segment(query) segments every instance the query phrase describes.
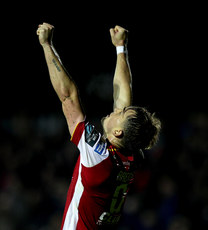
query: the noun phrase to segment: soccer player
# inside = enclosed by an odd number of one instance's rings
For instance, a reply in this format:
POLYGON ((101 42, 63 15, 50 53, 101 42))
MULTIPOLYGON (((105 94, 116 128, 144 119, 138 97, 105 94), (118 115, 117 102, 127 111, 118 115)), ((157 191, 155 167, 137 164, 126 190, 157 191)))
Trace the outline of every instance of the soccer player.
POLYGON ((64 67, 53 45, 52 40, 54 27, 46 22, 38 26, 37 33, 41 46, 43 47, 44 53, 48 68, 51 82, 62 104, 63 112, 65 116, 71 136, 71 141, 78 147, 80 154, 75 166, 71 182, 68 191, 61 229, 66 230, 78 230, 115 229, 120 219, 123 206, 130 187, 134 179, 134 173, 143 156, 142 149, 149 149, 155 144, 158 138, 160 129, 160 122, 158 118, 142 107, 132 105, 132 78, 128 60, 127 47, 127 41, 128 31, 118 25, 110 29, 111 40, 117 51, 117 59, 115 73, 113 81, 113 100, 114 98, 113 112, 102 119, 103 134, 99 133, 91 122, 87 120, 82 108, 77 87, 74 81, 64 67))

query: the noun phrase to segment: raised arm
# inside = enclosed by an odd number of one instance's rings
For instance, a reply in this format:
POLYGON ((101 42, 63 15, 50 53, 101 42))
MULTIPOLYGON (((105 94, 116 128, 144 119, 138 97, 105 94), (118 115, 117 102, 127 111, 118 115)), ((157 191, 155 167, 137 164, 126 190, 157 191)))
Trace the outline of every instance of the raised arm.
POLYGON ((113 89, 114 109, 119 108, 121 109, 127 106, 130 106, 132 102, 132 78, 129 64, 128 60, 127 47, 127 35, 128 31, 123 28, 119 26, 115 26, 117 27, 110 29, 110 33, 112 42, 114 46, 118 49, 122 48, 123 45, 125 52, 122 52, 118 54, 117 55, 116 67, 113 82, 113 89))
POLYGON ((84 119, 84 115, 81 107, 77 88, 75 83, 71 77, 67 72, 64 67, 53 45, 52 40, 54 28, 53 26, 47 23, 44 23, 38 26, 37 34, 39 37, 39 42, 43 48, 45 57, 49 72, 51 82, 62 104, 63 111, 66 118, 70 133, 72 134, 78 122, 82 121, 84 119))

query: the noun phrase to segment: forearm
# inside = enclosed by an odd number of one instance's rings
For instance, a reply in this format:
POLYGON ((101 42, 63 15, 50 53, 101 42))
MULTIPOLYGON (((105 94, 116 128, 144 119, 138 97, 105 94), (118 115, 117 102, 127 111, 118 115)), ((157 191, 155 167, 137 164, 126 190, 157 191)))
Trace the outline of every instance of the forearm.
POLYGON ((55 49, 52 45, 47 44, 43 46, 43 48, 45 57, 49 72, 50 78, 52 84, 54 89, 56 92, 59 98, 62 102, 66 100, 65 99, 77 94, 77 91, 76 86, 70 75, 67 73, 55 49))
POLYGON ((124 53, 121 53, 117 55, 116 67, 113 81, 114 97, 114 108, 123 108, 123 107, 131 105, 132 101, 132 79, 130 67, 128 60, 128 54, 124 53))

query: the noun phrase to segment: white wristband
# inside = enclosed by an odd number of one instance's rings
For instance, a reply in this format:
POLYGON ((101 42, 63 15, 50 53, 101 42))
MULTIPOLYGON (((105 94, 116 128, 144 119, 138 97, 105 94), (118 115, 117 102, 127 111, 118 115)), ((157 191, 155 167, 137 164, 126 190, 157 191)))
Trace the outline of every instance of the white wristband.
POLYGON ((116 46, 116 49, 117 55, 121 53, 127 53, 126 47, 122 46, 116 46))

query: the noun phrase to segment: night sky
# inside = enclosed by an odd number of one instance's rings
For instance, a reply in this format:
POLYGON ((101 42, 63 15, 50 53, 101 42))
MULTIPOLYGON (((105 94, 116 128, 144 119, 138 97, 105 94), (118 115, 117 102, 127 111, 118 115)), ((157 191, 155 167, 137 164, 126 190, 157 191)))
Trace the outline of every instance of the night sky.
MULTIPOLYGON (((6 10, 2 20, 2 45, 1 103, 3 107, 1 111, 1 116, 8 116, 18 111, 25 110, 34 114, 43 113, 50 111, 60 111, 60 104, 51 86, 42 48, 39 44, 36 30, 39 23, 46 22, 55 25, 54 38, 54 44, 65 66, 76 82, 80 90, 84 107, 91 105, 90 111, 98 102, 92 97, 87 101, 86 94, 86 86, 93 76, 100 75, 104 73, 113 75, 116 60, 115 49, 111 43, 109 29, 117 24, 129 30, 129 42, 128 46, 130 63, 133 77, 134 104, 145 106, 156 112, 164 119, 178 119, 194 111, 206 112, 206 89, 207 63, 205 59, 207 42, 205 36, 205 15, 203 11, 203 6, 185 5, 175 5, 138 4, 134 5, 130 4, 123 5, 100 2, 92 4, 77 2, 73 4, 59 1, 55 4, 33 2, 27 5, 17 3, 5 6, 2 11, 6 10)), ((105 105, 101 110, 105 114, 105 105)), ((95 87, 99 89, 99 84, 95 87)))

